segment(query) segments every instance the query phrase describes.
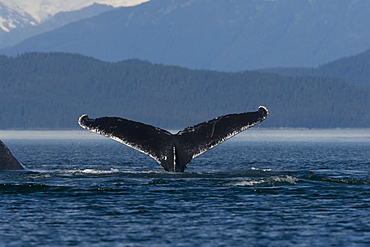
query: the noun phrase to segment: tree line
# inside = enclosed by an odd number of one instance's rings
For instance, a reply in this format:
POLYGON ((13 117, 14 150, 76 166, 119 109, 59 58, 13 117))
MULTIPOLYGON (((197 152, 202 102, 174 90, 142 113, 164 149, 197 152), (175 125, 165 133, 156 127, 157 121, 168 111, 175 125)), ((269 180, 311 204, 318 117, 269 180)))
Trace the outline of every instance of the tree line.
POLYGON ((260 125, 266 127, 296 127, 319 128, 346 127, 369 127, 370 119, 370 86, 350 84, 343 80, 329 77, 281 75, 256 71, 248 71, 232 73, 202 70, 194 70, 173 66, 168 66, 137 60, 129 60, 113 63, 106 62, 76 54, 60 53, 27 53, 14 57, 0 56, 0 129, 78 129, 77 118, 84 113, 91 117, 110 116, 119 116, 165 128, 183 128, 225 114, 257 110, 259 105, 265 105, 270 111, 270 116, 260 125))

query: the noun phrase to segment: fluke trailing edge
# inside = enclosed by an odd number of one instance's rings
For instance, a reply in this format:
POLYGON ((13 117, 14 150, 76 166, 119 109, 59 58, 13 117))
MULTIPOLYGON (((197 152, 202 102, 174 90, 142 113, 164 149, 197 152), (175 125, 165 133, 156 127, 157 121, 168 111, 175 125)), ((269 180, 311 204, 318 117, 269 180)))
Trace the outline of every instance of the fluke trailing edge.
POLYGON ((81 127, 95 133, 103 135, 131 147, 148 155, 157 161, 166 171, 177 172, 183 172, 190 161, 194 158, 243 131, 258 124, 266 118, 269 112, 266 107, 260 106, 258 110, 259 111, 225 115, 184 129, 175 134, 173 134, 165 130, 141 123, 117 117, 106 117, 91 119, 86 115, 82 115, 79 119, 78 122, 81 127))

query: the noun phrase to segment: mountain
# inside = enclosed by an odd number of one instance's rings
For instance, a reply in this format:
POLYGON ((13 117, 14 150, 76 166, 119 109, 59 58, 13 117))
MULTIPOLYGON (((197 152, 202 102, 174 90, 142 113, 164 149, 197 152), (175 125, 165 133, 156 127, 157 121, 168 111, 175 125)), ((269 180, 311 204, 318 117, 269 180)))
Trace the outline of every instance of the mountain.
POLYGON ((148 0, 129 0, 125 1, 113 0, 99 0, 95 1, 87 0, 65 0, 61 1, 21 0, 14 0, 10 1, 6 0, 0 0, 0 48, 3 48, 14 45, 28 38, 60 27, 79 20, 92 17, 106 11, 114 9, 114 7, 127 6, 132 6, 146 1, 148 0))
POLYGON ((23 11, 19 11, 18 9, 13 9, 4 4, 4 3, 0 2, 0 35, 4 33, 8 32, 17 27, 26 27, 36 25, 37 22, 36 19, 29 14, 23 11))
POLYGON ((369 49, 370 33, 368 26, 370 22, 370 0, 327 0, 323 1, 301 0, 180 0, 153 0, 137 6, 118 8, 84 20, 78 21, 52 31, 32 37, 10 48, 1 50, 2 54, 13 55, 31 51, 51 52, 56 51, 77 53, 112 62, 135 58, 168 65, 176 65, 189 68, 225 71, 238 71, 274 67, 314 67, 344 57, 354 55, 369 49))
POLYGON ((34 25, 41 23, 57 14, 61 12, 67 12, 79 10, 86 7, 96 4, 108 5, 114 7, 131 6, 139 4, 149 0, 54 0, 50 1, 40 0, 10 0, 0 0, 0 6, 4 7, 12 12, 17 12, 18 14, 22 14, 31 16, 35 21, 34 25))
POLYGON ((350 83, 366 85, 370 86, 370 49, 366 51, 356 55, 343 58, 337 60, 320 66, 316 68, 271 68, 260 70, 258 71, 264 72, 268 72, 275 73, 287 76, 311 76, 324 77, 339 78, 344 80, 350 83))
POLYGON ((0 129, 78 129, 77 118, 84 113, 92 117, 109 116, 119 116, 165 128, 177 129, 196 124, 224 114, 256 110, 259 105, 265 105, 270 111, 269 118, 260 126, 269 127, 303 127, 314 128, 345 127, 369 127, 370 119, 370 86, 349 84, 339 79, 307 76, 284 76, 276 74, 251 71, 232 73, 203 70, 193 70, 179 67, 154 64, 138 60, 129 60, 111 63, 76 54, 58 53, 29 53, 14 57, 0 56, 0 129))
MULTIPOLYGON (((16 28, 10 30, 9 32, 0 32, 0 47, 5 47, 13 45, 23 40, 28 38, 63 26, 69 23, 94 16, 114 8, 111 6, 96 4, 90 6, 79 10, 68 12, 61 12, 50 18, 46 21, 39 24, 28 23, 26 22, 21 25, 12 25, 16 28)), ((31 18, 30 20, 35 20, 31 18)))

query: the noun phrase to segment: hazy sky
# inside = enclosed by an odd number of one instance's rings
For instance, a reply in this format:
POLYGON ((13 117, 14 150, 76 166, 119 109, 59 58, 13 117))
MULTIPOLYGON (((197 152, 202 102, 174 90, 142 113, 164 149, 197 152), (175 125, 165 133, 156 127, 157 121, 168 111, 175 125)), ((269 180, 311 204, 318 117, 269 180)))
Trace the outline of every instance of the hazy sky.
POLYGON ((50 16, 62 11, 68 11, 77 10, 90 5, 94 3, 99 3, 104 4, 111 5, 115 7, 136 5, 150 0, 0 0, 0 2, 20 12, 26 12, 33 16, 39 22, 50 16))

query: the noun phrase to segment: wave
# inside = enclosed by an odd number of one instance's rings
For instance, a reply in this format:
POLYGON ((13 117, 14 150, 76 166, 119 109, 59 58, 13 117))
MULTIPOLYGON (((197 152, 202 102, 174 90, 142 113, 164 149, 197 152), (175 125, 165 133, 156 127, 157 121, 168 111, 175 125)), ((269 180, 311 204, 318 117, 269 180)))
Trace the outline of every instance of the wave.
POLYGON ((94 168, 46 171, 45 170, 33 171, 11 172, 0 172, 0 179, 3 181, 2 188, 6 190, 12 185, 26 191, 32 188, 36 190, 49 189, 51 188, 39 186, 34 184, 41 184, 59 187, 69 186, 73 187, 78 186, 82 178, 85 185, 100 183, 104 184, 117 183, 135 183, 134 180, 141 184, 161 183, 166 182, 170 184, 183 181, 198 183, 203 183, 207 181, 214 185, 239 186, 273 186, 296 185, 299 181, 301 185, 321 183, 327 186, 338 184, 349 185, 370 185, 370 180, 368 174, 361 172, 329 170, 331 171, 312 170, 282 171, 251 167, 250 169, 226 171, 191 171, 183 173, 178 173, 166 172, 161 170, 139 171, 122 170, 114 168, 102 169, 94 168))
POLYGON ((287 175, 284 175, 280 176, 272 176, 270 177, 257 180, 246 180, 235 182, 230 183, 227 185, 236 186, 274 186, 280 184, 286 184, 286 183, 295 185, 298 181, 298 178, 291 176, 287 175))
POLYGON ((325 182, 338 184, 357 185, 366 185, 370 184, 370 180, 369 179, 365 179, 350 177, 338 177, 324 176, 316 174, 312 174, 304 176, 304 180, 308 181, 319 182, 325 182))

